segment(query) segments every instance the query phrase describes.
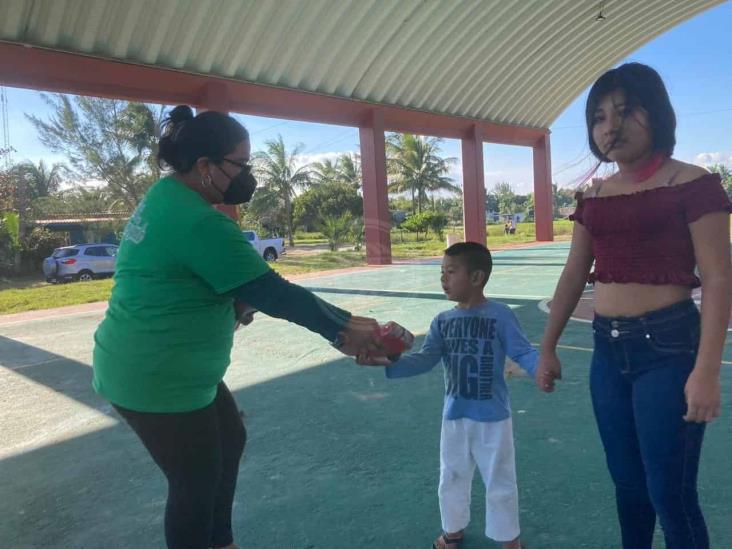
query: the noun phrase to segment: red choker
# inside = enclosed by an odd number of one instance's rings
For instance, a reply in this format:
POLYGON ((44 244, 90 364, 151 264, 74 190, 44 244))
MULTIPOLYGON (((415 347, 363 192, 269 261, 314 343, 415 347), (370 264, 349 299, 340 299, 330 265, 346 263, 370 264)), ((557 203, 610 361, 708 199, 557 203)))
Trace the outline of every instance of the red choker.
POLYGON ((646 163, 639 167, 639 169, 632 173, 632 178, 635 183, 640 183, 652 177, 660 168, 666 159, 664 155, 660 153, 656 153, 650 157, 646 163))

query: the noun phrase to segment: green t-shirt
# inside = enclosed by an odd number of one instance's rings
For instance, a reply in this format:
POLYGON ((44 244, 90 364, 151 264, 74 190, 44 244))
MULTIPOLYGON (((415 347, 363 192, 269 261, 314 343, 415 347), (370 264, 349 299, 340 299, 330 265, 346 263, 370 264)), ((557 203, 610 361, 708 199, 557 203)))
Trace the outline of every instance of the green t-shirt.
POLYGON ((118 254, 114 286, 106 315, 95 334, 93 387, 102 396, 121 407, 141 412, 184 412, 202 408, 210 404, 230 362, 234 325, 233 298, 226 293, 268 272, 270 268, 244 237, 235 222, 214 208, 195 192, 173 177, 166 177, 156 183, 138 206, 127 225, 118 254))

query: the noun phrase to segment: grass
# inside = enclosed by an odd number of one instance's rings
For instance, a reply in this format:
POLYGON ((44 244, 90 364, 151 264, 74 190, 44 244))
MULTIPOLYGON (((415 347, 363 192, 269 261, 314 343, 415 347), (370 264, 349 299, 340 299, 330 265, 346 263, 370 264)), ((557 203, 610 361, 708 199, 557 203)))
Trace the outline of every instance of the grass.
POLYGON ((336 252, 326 252, 303 256, 283 257, 276 262, 272 264, 273 269, 284 276, 329 270, 351 268, 365 265, 365 252, 346 251, 336 252))
POLYGON ((294 239, 298 246, 299 245, 327 244, 328 240, 322 233, 318 232, 313 232, 295 231, 294 235, 294 239))
MULTIPOLYGON (((431 233, 427 239, 422 234, 419 240, 416 235, 405 231, 393 230, 391 235, 392 245, 392 254, 395 259, 410 259, 440 255, 445 248, 446 239, 438 239, 431 233)), ((535 223, 518 223, 515 235, 504 235, 504 225, 487 225, 488 241, 488 247, 493 248, 501 247, 512 244, 532 242, 536 240, 535 223)), ((572 231, 572 222, 567 220, 554 221, 554 235, 557 240, 569 238, 572 231)), ((463 227, 455 227, 445 231, 445 234, 455 234, 462 238, 463 227)))
MULTIPOLYGON (((53 285, 46 283, 41 277, 24 277, 17 279, 0 279, 0 314, 8 314, 82 304, 109 300, 114 280, 109 279, 53 285)), ((326 252, 321 254, 289 258, 285 257, 272 264, 273 269, 285 276, 319 271, 364 266, 366 255, 362 252, 326 252)))
POLYGON ((22 288, 4 289, 8 282, 3 283, 3 288, 0 292, 0 314, 7 314, 89 303, 108 300, 110 295, 113 284, 113 279, 105 279, 88 282, 52 285, 40 280, 33 283, 28 281, 22 288))
MULTIPOLYGON (((10 279, 0 277, 0 315, 109 300, 114 280, 107 279, 88 282, 53 285, 47 283, 38 275, 10 279)), ((340 251, 298 256, 285 256, 271 265, 275 270, 284 276, 365 266, 365 251, 340 251)), ((392 230, 392 252, 394 260, 403 260, 439 256, 445 248, 445 241, 430 234, 428 239, 421 235, 419 241, 416 235, 404 231, 392 230)), ((503 225, 488 225, 488 243, 491 248, 513 243, 532 242, 535 238, 534 223, 519 223, 515 235, 503 235, 503 225)), ((564 220, 554 222, 555 236, 561 239, 572 233, 572 223, 564 220)), ((317 244, 322 238, 321 233, 298 233, 297 244, 317 244)), ((445 232, 462 233, 462 227, 457 227, 445 232)))

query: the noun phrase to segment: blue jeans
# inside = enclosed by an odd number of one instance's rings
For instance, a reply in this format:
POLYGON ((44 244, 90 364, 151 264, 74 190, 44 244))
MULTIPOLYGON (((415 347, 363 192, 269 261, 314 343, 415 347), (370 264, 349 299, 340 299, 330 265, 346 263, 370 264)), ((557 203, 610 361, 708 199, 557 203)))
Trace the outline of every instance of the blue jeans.
POLYGON ((684 388, 688 377, 694 366, 700 336, 700 315, 692 300, 688 300, 642 316, 610 318, 596 315, 593 324, 595 344, 590 377, 592 402, 610 473, 615 485, 617 507, 624 549, 650 549, 657 515, 663 529, 667 549, 709 549, 709 540, 696 489, 698 468, 705 425, 685 422, 682 418, 686 411, 684 388))

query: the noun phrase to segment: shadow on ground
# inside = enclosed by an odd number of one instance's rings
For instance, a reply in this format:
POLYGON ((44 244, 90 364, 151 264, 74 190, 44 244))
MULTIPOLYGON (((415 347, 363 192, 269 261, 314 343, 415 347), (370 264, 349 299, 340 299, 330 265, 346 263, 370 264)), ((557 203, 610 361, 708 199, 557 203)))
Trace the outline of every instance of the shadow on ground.
MULTIPOLYGON (((428 547, 440 527, 436 495, 442 379, 440 368, 418 378, 387 382, 380 369, 359 368, 341 358, 258 382, 242 382, 250 374, 237 364, 232 372, 235 399, 246 412, 250 439, 242 466, 235 508, 235 529, 240 545, 249 546, 249 539, 274 548, 365 548, 387 546, 403 549, 428 547)), ((0 547, 31 548, 163 548, 161 520, 165 495, 164 480, 131 431, 119 422, 0 460, 0 511, 3 517, 0 547)), ((580 350, 562 351, 566 376, 556 395, 541 395, 527 378, 511 379, 524 538, 536 549, 618 547, 611 490, 593 420, 587 390, 588 352, 580 350)), ((90 372, 88 365, 3 337, 0 342, 4 366, 28 381, 41 384, 91 410, 107 410, 89 386, 90 372), (17 368, 39 352, 46 358, 39 364, 17 368)), ((715 547, 732 546, 732 524, 728 519, 729 454, 732 449, 732 410, 727 397, 722 419, 709 429, 701 475, 701 493, 715 547)), ((481 536, 484 520, 483 487, 476 481, 473 496, 473 519, 464 548, 491 547, 481 536)), ((533 300, 511 300, 533 342, 537 339, 545 319, 533 300)), ((571 324, 563 343, 587 348, 587 325, 571 324)), ((286 324, 267 320, 275 341, 292 329, 286 324)), ((266 346, 251 351, 266 363, 266 346)), ((269 349, 271 361, 283 361, 275 348, 269 349)), ((313 346, 305 336, 290 345, 313 346)), ((724 378, 724 394, 731 395, 729 375, 724 378)))

